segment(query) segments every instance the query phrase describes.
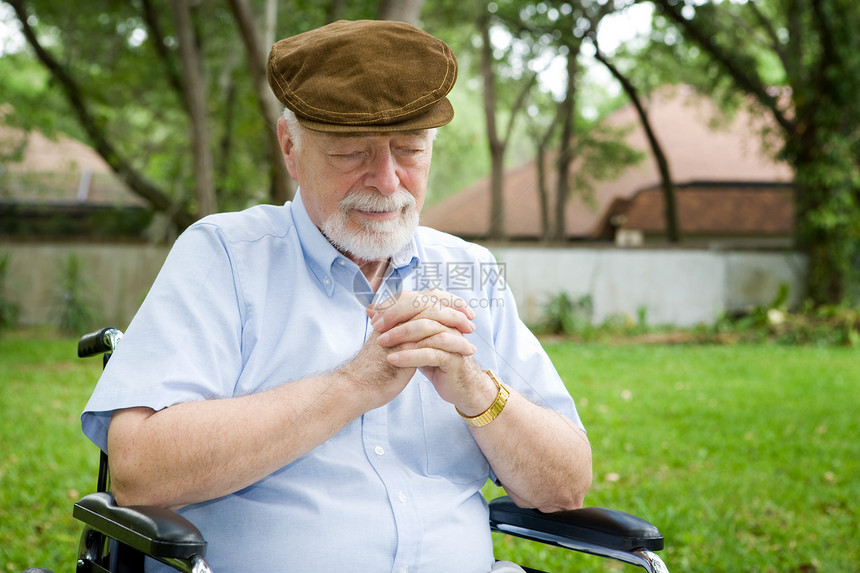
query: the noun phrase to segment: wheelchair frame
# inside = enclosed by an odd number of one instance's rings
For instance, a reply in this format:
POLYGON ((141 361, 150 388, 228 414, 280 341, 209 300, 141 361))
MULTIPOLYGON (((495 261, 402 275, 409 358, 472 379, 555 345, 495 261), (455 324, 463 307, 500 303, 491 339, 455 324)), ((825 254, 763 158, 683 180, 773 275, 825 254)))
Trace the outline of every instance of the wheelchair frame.
MULTIPOLYGON (((144 556, 152 557, 184 573, 212 573, 205 560, 206 542, 199 530, 189 521, 171 510, 147 506, 119 507, 109 492, 108 458, 106 452, 101 452, 97 492, 85 496, 74 505, 73 516, 85 525, 78 548, 77 573, 136 573, 143 570, 144 556)), ((491 530, 572 550, 612 559, 641 567, 650 573, 668 573, 666 566, 655 552, 664 549, 664 539, 657 528, 646 520, 617 510, 597 507, 546 514, 536 510, 517 507, 507 495, 489 502, 489 525, 491 530)), ((78 357, 87 357, 101 354, 105 365, 122 337, 122 331, 109 327, 83 336, 78 342, 78 357)), ((533 573, 541 572, 524 568, 533 573)))

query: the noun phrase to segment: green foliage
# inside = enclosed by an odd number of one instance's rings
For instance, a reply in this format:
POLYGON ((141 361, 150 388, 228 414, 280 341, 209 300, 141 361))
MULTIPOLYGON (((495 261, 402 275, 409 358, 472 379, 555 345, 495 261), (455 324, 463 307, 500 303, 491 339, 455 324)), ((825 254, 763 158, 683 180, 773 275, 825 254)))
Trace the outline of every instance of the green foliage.
POLYGON ((775 307, 757 307, 746 313, 722 316, 715 324, 712 331, 715 339, 722 342, 771 342, 776 344, 826 346, 845 346, 860 348, 860 309, 835 305, 817 305, 809 302, 796 313, 775 307))
POLYGON ((639 163, 645 159, 645 154, 630 147, 624 139, 632 130, 634 126, 627 126, 616 128, 602 124, 597 124, 589 126, 582 131, 575 147, 575 154, 582 163, 582 168, 576 170, 572 178, 572 189, 583 196, 587 203, 592 200, 593 194, 593 186, 595 182, 611 180, 620 175, 627 167, 639 163))
POLYGON ((17 324, 21 306, 9 297, 7 284, 10 261, 10 254, 0 254, 0 335, 10 328, 14 328, 17 324))
POLYGON ((59 318, 59 328, 62 333, 70 334, 88 332, 96 326, 96 318, 89 292, 89 282, 85 273, 83 261, 75 255, 70 255, 61 267, 58 279, 59 291, 58 296, 59 318))
POLYGON ((551 334, 581 335, 586 336, 592 332, 593 304, 590 294, 573 299, 567 292, 563 291, 551 297, 544 307, 541 322, 538 328, 539 331, 551 334))
POLYGON ((860 309, 837 305, 817 305, 808 300, 801 308, 793 310, 788 307, 789 290, 787 284, 782 284, 776 298, 769 305, 757 306, 745 312, 725 314, 718 319, 713 327, 703 329, 708 337, 720 342, 767 342, 789 345, 835 346, 846 346, 860 348, 860 309))
POLYGON ((7 237, 29 238, 37 237, 41 239, 73 237, 86 237, 91 240, 116 240, 131 239, 144 240, 148 238, 147 232, 151 227, 154 215, 151 210, 140 207, 115 207, 109 206, 97 207, 89 205, 72 205, 60 207, 48 204, 26 204, 18 203, 6 206, 0 216, 0 235, 7 237))
POLYGON ((428 186, 427 205, 432 205, 461 190, 482 177, 489 171, 489 156, 486 150, 486 134, 483 130, 483 123, 474 120, 482 115, 480 92, 462 83, 456 86, 449 97, 455 109, 455 116, 452 122, 440 129, 433 145, 433 161, 428 186))
POLYGON ((541 319, 534 329, 541 334, 562 335, 580 340, 593 341, 611 338, 642 335, 657 330, 647 324, 647 307, 641 305, 637 310, 635 318, 624 314, 616 314, 608 316, 599 324, 594 323, 593 301, 591 295, 583 295, 574 299, 566 292, 562 291, 551 297, 544 306, 541 319))
MULTIPOLYGON (((122 158, 184 209, 194 205, 193 161, 189 144, 189 119, 180 88, 182 80, 170 8, 167 0, 152 0, 148 3, 89 0, 72 5, 45 0, 29 0, 30 21, 43 45, 62 65, 81 90, 82 101, 122 158), (154 8, 149 16, 144 8, 148 4, 154 8)), ((244 49, 236 23, 227 3, 197 4, 192 14, 203 65, 219 210, 233 210, 269 200, 269 159, 263 136, 275 127, 261 121, 244 49)), ((13 112, 5 119, 14 126, 51 133, 64 132, 87 142, 86 130, 79 124, 75 108, 66 98, 55 78, 37 61, 30 48, 0 57, 0 91, 13 112)), ((458 123, 439 138, 433 172, 434 200, 463 187, 487 171, 480 108, 463 79, 458 87, 458 123)), ((334 18, 375 18, 379 0, 327 3, 293 0, 278 3, 276 38, 287 37, 321 25, 334 18)), ((441 0, 425 5, 426 27, 465 51, 470 44, 472 5, 441 0)), ((265 11, 263 2, 250 1, 260 28, 265 11)))
POLYGON ((797 225, 796 234, 800 246, 809 252, 808 295, 817 304, 851 304, 851 283, 857 279, 857 268, 852 268, 860 243, 860 168, 855 158, 860 154, 860 38, 856 33, 856 22, 860 20, 860 4, 844 0, 773 0, 758 2, 725 2, 679 3, 674 0, 656 0, 655 37, 682 62, 676 69, 691 72, 686 79, 731 108, 743 102, 774 119, 774 126, 762 130, 767 137, 777 134, 782 143, 779 154, 795 170, 797 225))

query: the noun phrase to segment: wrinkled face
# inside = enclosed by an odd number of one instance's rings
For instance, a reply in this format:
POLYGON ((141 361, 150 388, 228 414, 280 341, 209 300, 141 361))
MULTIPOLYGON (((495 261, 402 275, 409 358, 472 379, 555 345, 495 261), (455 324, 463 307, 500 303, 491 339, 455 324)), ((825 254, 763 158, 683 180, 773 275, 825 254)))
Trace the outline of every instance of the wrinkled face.
POLYGON ((278 131, 287 167, 291 175, 300 185, 304 204, 312 220, 338 249, 354 259, 367 261, 385 259, 394 254, 410 241, 424 203, 432 151, 432 131, 355 134, 328 134, 303 129, 298 147, 282 118, 278 131))

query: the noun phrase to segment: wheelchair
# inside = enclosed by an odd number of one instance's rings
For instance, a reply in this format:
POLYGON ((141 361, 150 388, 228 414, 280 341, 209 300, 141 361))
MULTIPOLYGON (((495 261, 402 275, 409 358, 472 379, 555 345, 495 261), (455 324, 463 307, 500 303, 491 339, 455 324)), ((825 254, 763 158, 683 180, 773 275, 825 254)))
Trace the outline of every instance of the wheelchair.
MULTIPOLYGON (((77 573, 142 573, 145 557, 152 557, 184 573, 209 573, 211 569, 205 560, 206 542, 199 530, 187 519, 168 509, 144 506, 118 507, 110 491, 107 454, 100 451, 99 473, 96 492, 85 496, 74 505, 73 516, 84 524, 78 552, 77 573)), ((597 507, 554 513, 542 513, 537 510, 518 508, 507 495, 489 502, 489 527, 494 531, 567 549, 620 561, 646 569, 650 573, 668 573, 666 566, 655 552, 663 549, 664 539, 656 527, 643 519, 617 510, 597 507)), ((122 336, 122 331, 109 327, 83 336, 78 343, 78 357, 102 356, 105 365, 122 336)), ((523 567, 528 572, 537 573, 541 572, 523 567)))

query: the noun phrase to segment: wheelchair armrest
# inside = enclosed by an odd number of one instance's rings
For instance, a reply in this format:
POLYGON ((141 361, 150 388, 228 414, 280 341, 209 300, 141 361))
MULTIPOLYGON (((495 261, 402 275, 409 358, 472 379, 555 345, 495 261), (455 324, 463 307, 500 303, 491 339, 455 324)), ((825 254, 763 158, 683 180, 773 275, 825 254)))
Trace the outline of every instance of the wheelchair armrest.
POLYGON ((207 543, 198 529, 189 521, 173 511, 163 508, 144 506, 135 506, 123 507, 117 506, 111 493, 100 492, 87 495, 75 504, 73 512, 74 517, 96 530, 147 555, 157 558, 180 559, 189 559, 195 556, 204 557, 207 543))
POLYGON ((663 549, 664 539, 656 527, 643 519, 617 510, 595 507, 591 507, 554 513, 543 513, 534 509, 528 509, 517 507, 508 495, 493 500, 489 503, 490 513, 490 524, 492 529, 546 542, 546 534, 556 537, 603 547, 613 550, 628 552, 643 549, 658 551, 663 549), (516 532, 511 531, 507 526, 515 526, 516 532))

